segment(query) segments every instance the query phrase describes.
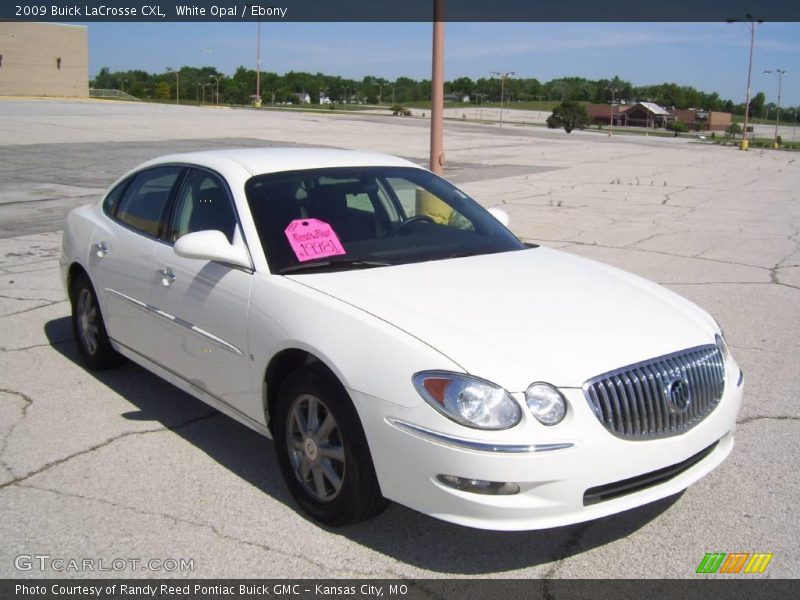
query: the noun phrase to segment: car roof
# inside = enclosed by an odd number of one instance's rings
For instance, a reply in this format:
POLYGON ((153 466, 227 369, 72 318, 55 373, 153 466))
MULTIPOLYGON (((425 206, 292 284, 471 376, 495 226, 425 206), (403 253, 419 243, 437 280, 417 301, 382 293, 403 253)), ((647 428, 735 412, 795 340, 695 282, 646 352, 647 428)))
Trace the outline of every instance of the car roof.
POLYGON ((147 162, 142 167, 168 163, 182 163, 193 164, 217 170, 222 170, 236 166, 245 169, 252 175, 316 168, 360 166, 394 166, 419 167, 410 161, 391 155, 379 153, 339 149, 308 147, 266 147, 256 148, 221 149, 168 155, 147 162))

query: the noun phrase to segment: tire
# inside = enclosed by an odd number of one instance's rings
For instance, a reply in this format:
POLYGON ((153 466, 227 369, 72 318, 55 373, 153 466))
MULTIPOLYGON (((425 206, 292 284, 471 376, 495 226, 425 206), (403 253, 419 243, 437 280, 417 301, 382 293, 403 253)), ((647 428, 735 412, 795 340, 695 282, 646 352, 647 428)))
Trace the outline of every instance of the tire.
POLYGON ((358 522, 379 514, 386 507, 386 500, 382 497, 367 443, 357 412, 339 381, 320 363, 299 368, 289 374, 280 387, 274 413, 273 433, 276 456, 285 482, 291 494, 303 510, 314 519, 328 526, 341 526, 358 522))
POLYGON ((71 287, 70 299, 72 306, 72 324, 78 352, 85 366, 92 370, 102 370, 118 366, 125 362, 124 357, 114 350, 109 340, 100 308, 94 288, 86 275, 82 273, 75 277, 71 287))

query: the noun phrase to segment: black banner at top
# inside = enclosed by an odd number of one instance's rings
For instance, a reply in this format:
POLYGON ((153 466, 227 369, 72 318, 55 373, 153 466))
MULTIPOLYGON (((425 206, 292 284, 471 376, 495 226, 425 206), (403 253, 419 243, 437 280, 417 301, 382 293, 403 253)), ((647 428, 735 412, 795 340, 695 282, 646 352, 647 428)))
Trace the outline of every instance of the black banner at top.
MULTIPOLYGON (((434 0, 197 0, 182 2, 175 0, 57 0, 39 1, 23 0, 3 0, 0 4, 0 20, 15 20, 61 22, 136 22, 195 21, 336 22, 428 22, 432 20, 434 0)), ((573 0, 569 1, 505 0, 445 0, 445 22, 717 22, 729 20, 800 21, 800 2, 783 0, 673 0, 666 2, 634 2, 630 0, 573 0)))

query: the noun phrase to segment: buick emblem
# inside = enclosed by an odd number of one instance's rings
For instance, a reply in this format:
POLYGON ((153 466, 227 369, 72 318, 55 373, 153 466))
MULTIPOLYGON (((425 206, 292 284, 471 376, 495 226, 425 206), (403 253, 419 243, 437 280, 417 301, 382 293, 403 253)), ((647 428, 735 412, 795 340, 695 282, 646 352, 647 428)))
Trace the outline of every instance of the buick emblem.
POLYGON ((691 395, 689 383, 683 376, 677 376, 670 380, 665 387, 665 393, 668 405, 671 411, 678 414, 686 413, 691 403, 691 395))

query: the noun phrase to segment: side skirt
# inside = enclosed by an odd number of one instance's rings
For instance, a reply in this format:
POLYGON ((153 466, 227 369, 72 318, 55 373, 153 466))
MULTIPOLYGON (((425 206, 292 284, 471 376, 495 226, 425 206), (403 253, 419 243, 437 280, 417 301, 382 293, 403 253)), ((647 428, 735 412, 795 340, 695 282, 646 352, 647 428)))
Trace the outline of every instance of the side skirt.
POLYGON ((137 364, 150 371, 183 391, 204 402, 210 406, 266 437, 272 440, 272 434, 264 424, 256 421, 238 410, 223 400, 198 387, 174 372, 115 340, 111 339, 112 347, 118 352, 137 364))

